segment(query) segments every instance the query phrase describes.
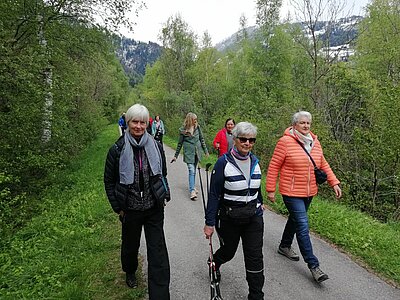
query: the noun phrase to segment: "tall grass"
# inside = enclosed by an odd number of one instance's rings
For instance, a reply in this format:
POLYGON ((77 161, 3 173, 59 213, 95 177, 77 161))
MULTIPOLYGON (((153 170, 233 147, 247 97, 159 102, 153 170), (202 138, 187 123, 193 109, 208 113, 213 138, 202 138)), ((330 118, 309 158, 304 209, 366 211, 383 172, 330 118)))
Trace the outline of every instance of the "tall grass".
POLYGON ((0 299, 139 299, 144 296, 145 290, 142 282, 139 288, 134 290, 126 288, 124 275, 120 266, 120 228, 118 219, 112 211, 104 193, 103 180, 104 163, 108 149, 118 137, 117 127, 113 125, 108 127, 84 153, 63 172, 54 174, 55 185, 43 192, 42 199, 43 213, 36 217, 13 237, 1 243, 0 266, 0 299))

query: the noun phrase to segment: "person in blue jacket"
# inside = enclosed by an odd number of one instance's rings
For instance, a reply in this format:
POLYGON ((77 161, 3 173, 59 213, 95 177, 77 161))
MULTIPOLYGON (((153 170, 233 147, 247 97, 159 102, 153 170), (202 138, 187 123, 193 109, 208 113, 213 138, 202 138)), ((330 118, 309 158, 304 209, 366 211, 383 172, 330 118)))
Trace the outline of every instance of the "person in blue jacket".
POLYGON ((257 128, 249 122, 239 122, 232 131, 234 142, 234 146, 231 151, 225 154, 218 159, 212 171, 205 220, 204 232, 207 239, 211 238, 215 228, 220 238, 220 247, 213 256, 216 269, 217 280, 221 279, 220 266, 233 258, 237 250, 241 238, 242 242, 247 280, 249 288, 248 299, 259 300, 264 299, 263 287, 264 283, 263 242, 264 227, 263 216, 263 200, 261 190, 261 170, 256 156, 250 152, 256 140, 257 128))
POLYGON ((124 133, 127 128, 127 126, 125 118, 125 113, 122 113, 118 121, 119 128, 120 132, 120 135, 124 134, 124 133))

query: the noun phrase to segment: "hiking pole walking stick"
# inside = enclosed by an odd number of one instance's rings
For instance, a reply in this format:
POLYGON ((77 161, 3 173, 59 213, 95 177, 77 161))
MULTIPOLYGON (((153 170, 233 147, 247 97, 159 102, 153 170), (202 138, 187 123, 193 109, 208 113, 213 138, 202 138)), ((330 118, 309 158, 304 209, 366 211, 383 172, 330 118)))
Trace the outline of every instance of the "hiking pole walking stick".
POLYGON ((200 183, 200 187, 202 196, 202 200, 203 204, 204 214, 206 211, 206 206, 204 192, 202 179, 201 174, 201 168, 202 167, 198 166, 199 179, 200 183))
POLYGON ((207 163, 206 166, 205 173, 206 171, 206 181, 207 193, 207 197, 209 193, 209 177, 208 173, 210 168, 212 165, 211 163, 207 163))
MULTIPOLYGON (((209 240, 209 242, 210 250, 208 262, 209 268, 210 286, 211 300, 223 300, 220 293, 219 282, 217 278, 216 272, 216 268, 213 257, 213 253, 212 240, 210 235, 209 240)), ((201 174, 201 169, 199 166, 198 168, 200 185, 202 196, 203 203, 204 213, 206 213, 206 206, 204 192, 203 184, 201 174)), ((207 196, 209 195, 208 172, 209 168, 213 164, 209 163, 206 166, 206 171, 207 179, 206 177, 207 191, 207 196)))

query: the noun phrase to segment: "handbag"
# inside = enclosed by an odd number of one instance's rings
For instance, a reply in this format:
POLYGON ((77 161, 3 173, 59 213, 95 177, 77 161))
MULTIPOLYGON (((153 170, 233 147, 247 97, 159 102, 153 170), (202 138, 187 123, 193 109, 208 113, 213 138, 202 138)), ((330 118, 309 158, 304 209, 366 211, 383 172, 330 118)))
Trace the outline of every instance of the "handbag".
POLYGON ((317 184, 322 184, 327 181, 327 174, 322 170, 317 167, 313 159, 304 146, 300 141, 296 140, 296 141, 303 149, 310 159, 313 164, 314 168, 314 172, 317 184))
POLYGON ((153 193, 153 194, 158 202, 162 202, 167 198, 168 189, 166 181, 166 179, 161 175, 157 176, 152 181, 151 189, 153 193))

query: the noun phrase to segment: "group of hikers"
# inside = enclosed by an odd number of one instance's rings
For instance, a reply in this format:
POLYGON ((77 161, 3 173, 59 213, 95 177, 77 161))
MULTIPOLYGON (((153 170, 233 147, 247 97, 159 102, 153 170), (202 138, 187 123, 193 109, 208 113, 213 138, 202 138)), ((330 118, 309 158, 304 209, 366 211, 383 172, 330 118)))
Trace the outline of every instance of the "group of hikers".
MULTIPOLYGON (((147 108, 140 104, 135 104, 128 109, 124 116, 126 126, 125 131, 110 149, 105 163, 104 182, 107 196, 113 210, 117 213, 122 224, 122 236, 121 255, 122 269, 126 274, 126 284, 132 288, 137 286, 136 275, 142 226, 145 232, 148 264, 148 291, 150 300, 158 300, 169 299, 170 267, 164 232, 164 209, 171 197, 167 176, 166 159, 161 141, 156 135, 157 130, 166 133, 160 116, 156 116, 151 125, 151 133, 146 130, 150 125, 150 116, 147 108)), ((223 128, 218 132, 213 142, 213 146, 218 152, 219 157, 212 170, 205 214, 205 224, 203 230, 206 238, 210 239, 215 231, 220 241, 220 247, 207 262, 215 267, 216 281, 221 281, 221 266, 233 259, 241 239, 242 243, 248 288, 248 299, 264 299, 264 279, 263 245, 264 229, 263 212, 265 208, 261 187, 262 172, 257 158, 251 151, 257 139, 257 127, 249 122, 236 122, 228 117, 223 128)), ((328 279, 328 275, 320 269, 318 259, 314 254, 310 238, 307 212, 313 198, 318 193, 318 184, 326 181, 333 189, 337 198, 342 196, 340 184, 324 157, 318 137, 310 130, 313 115, 305 111, 298 111, 292 117, 291 123, 277 143, 268 167, 266 177, 266 190, 268 200, 275 202, 276 181, 279 181, 279 190, 289 214, 277 252, 293 261, 299 261, 300 256, 291 248, 295 235, 300 252, 310 271, 314 280, 319 283, 328 279)), ((209 155, 203 134, 199 125, 196 114, 189 112, 179 130, 179 140, 172 162, 176 161, 183 147, 183 161, 187 164, 190 200, 196 200, 198 191, 195 186, 195 170, 203 155, 209 155)))

